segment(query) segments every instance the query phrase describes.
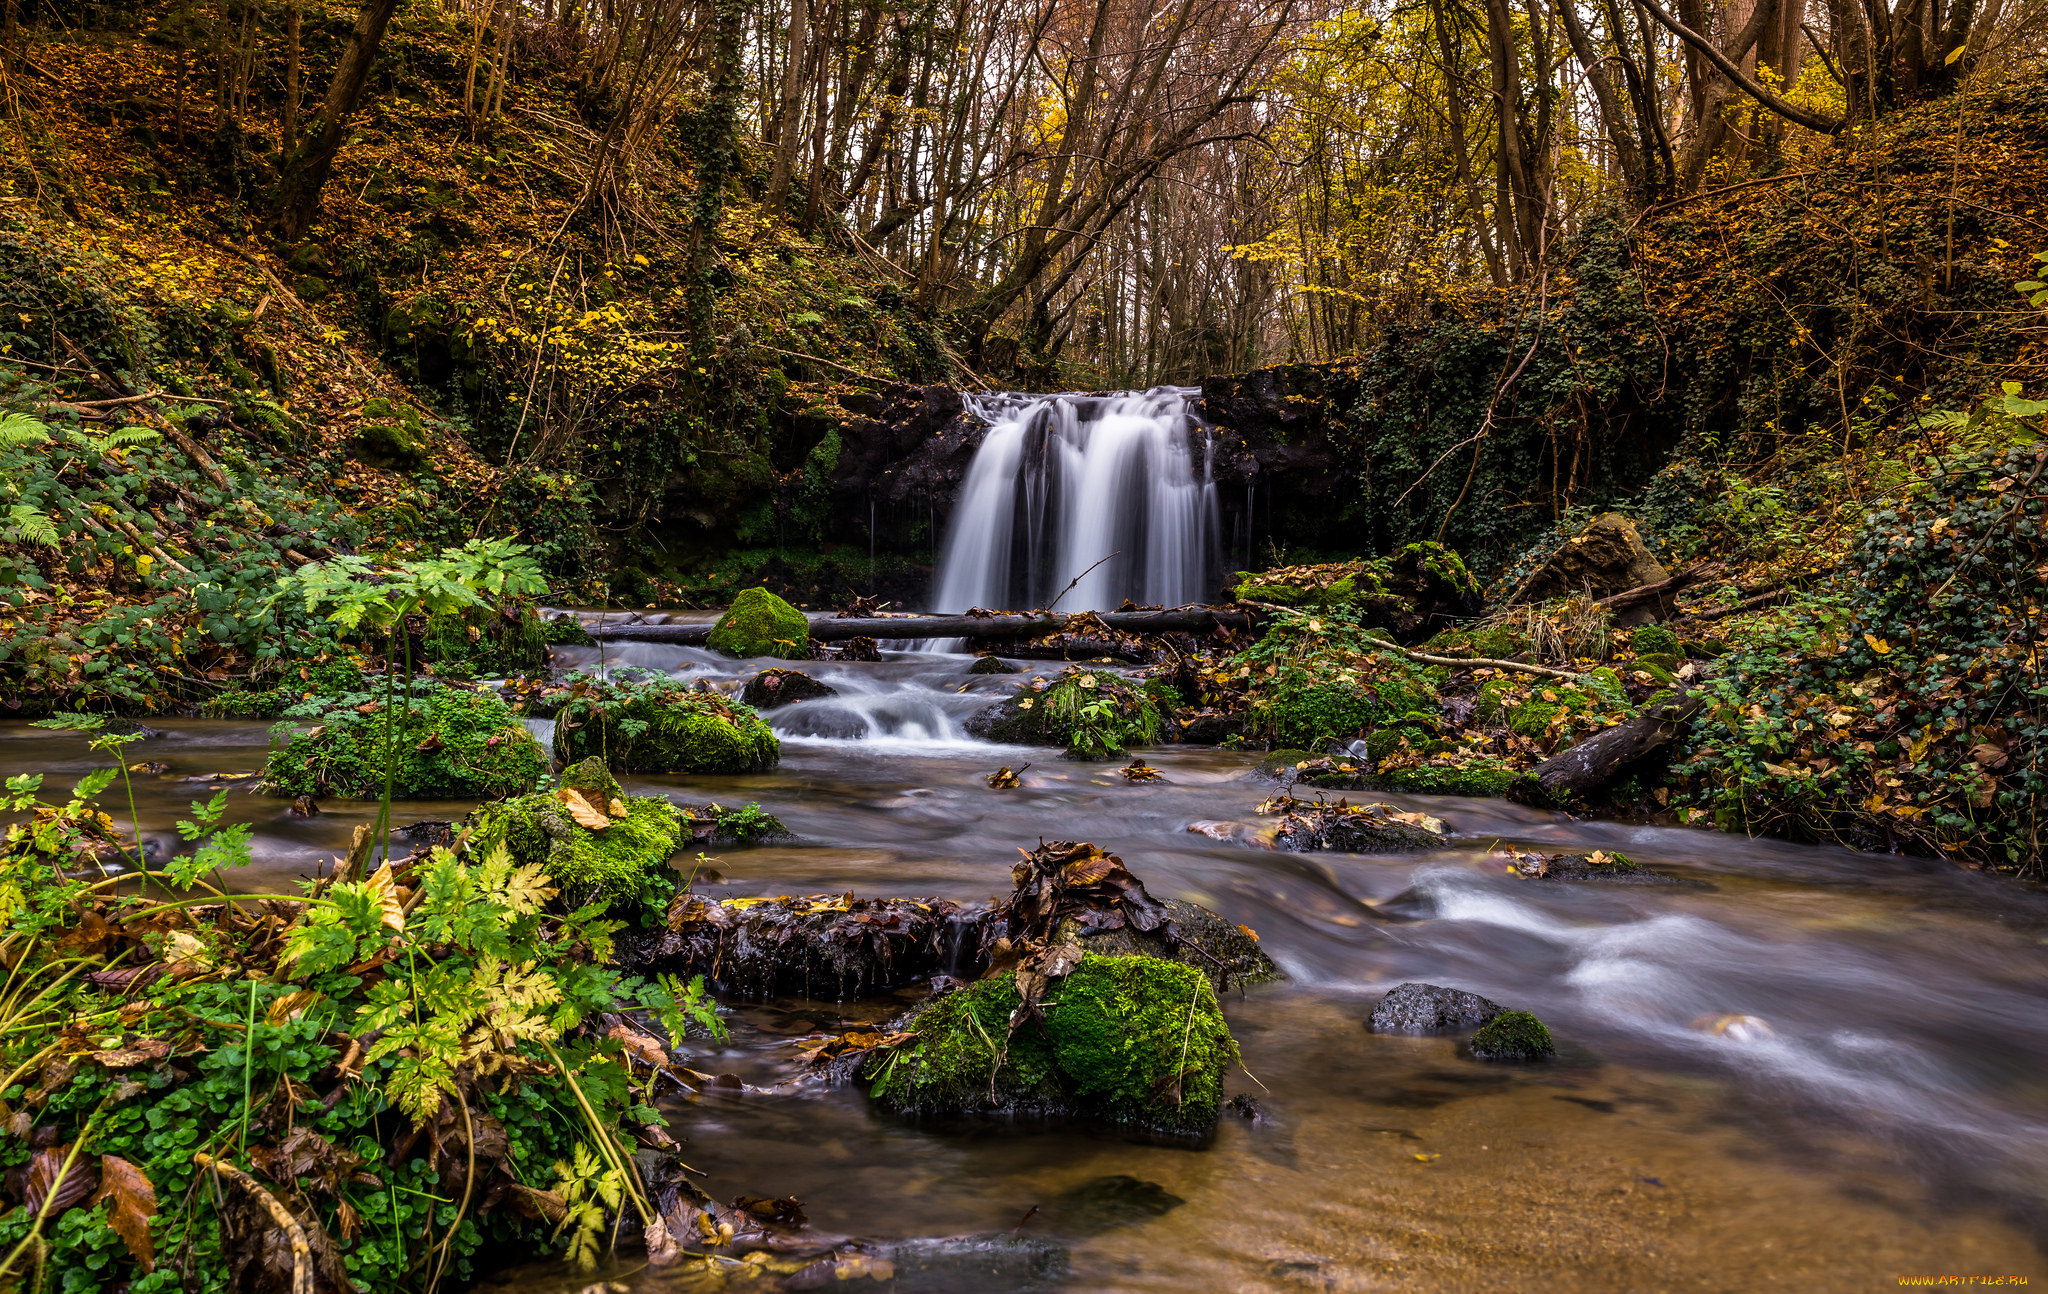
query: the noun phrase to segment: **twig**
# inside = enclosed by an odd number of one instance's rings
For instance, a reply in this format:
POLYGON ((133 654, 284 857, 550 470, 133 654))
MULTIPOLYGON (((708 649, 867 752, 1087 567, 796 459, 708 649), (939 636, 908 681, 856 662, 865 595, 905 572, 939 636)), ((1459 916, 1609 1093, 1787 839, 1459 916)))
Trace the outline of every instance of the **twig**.
POLYGON ((203 1152, 194 1152, 193 1163, 229 1180, 249 1192, 286 1234, 293 1256, 292 1294, 314 1294, 314 1271, 310 1244, 303 1228, 294 1216, 266 1189, 250 1175, 203 1152))
POLYGON ((812 362, 823 364, 866 380, 886 384, 897 384, 898 379, 878 377, 830 360, 807 354, 783 349, 756 342, 751 347, 812 362))
POLYGON ((1046 609, 1048 615, 1057 606, 1058 602, 1084 578, 1095 569, 1118 555, 1118 552, 1113 552, 1101 559, 1079 574, 1057 595, 1046 609))
MULTIPOLYGON (((1368 637, 1364 641, 1373 647, 1392 652, 1422 663, 1458 668, 1480 667, 1527 673, 1576 682, 1588 678, 1585 674, 1541 665, 1483 657, 1453 658, 1420 653, 1380 639, 1368 637)), ((1266 603, 1240 600, 1241 605, 1265 611, 1301 616, 1306 614, 1294 609, 1266 603)))

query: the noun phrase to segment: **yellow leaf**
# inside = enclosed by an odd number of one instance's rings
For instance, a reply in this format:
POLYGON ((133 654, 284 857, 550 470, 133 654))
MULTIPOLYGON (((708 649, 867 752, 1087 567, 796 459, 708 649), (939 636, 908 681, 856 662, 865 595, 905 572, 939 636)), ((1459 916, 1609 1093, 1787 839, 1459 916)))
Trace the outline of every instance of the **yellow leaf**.
POLYGON ((1960 44, 1944 57, 1944 66, 1951 65, 1963 56, 1967 48, 1966 44, 1960 44))
POLYGON ((300 989, 274 1000, 266 1012, 266 1022, 273 1026, 280 1026, 298 1018, 309 1008, 325 996, 316 990, 300 989))
POLYGON ((1888 654, 1891 649, 1887 641, 1866 633, 1862 637, 1872 651, 1880 655, 1888 654))
POLYGON ((378 899, 382 912, 382 925, 402 934, 405 924, 403 904, 398 896, 396 883, 389 859, 370 877, 367 884, 372 894, 378 899))
POLYGON ((611 826, 611 820, 587 799, 581 791, 572 787, 564 787, 557 790, 557 797, 564 805, 577 824, 594 831, 601 831, 611 826))

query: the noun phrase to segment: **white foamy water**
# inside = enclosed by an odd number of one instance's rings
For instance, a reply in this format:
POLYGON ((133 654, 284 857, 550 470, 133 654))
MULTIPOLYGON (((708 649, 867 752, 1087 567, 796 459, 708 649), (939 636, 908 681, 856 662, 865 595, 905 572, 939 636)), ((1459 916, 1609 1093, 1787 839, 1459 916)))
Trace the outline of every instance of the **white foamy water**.
POLYGON ((1210 440, 1191 412, 1195 388, 1165 387, 1106 396, 994 394, 967 397, 970 409, 991 424, 957 498, 940 556, 932 599, 934 611, 959 612, 975 607, 1022 609, 1057 603, 1064 611, 1111 610, 1125 600, 1169 606, 1203 599, 1217 566, 1217 504, 1210 469, 1210 440))

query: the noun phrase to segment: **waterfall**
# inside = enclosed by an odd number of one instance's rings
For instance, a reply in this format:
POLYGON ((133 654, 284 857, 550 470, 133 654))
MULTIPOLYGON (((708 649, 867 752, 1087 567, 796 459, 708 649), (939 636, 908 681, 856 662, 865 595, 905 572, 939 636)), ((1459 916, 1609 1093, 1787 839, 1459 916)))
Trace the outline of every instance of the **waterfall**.
POLYGON ((1113 609, 1127 598, 1142 605, 1173 605, 1204 600, 1221 552, 1209 438, 1189 408, 1197 388, 1162 387, 1102 396, 999 393, 966 396, 969 409, 990 424, 955 502, 938 563, 931 609, 957 613, 973 607, 1026 610, 1058 599, 1061 611, 1113 609))

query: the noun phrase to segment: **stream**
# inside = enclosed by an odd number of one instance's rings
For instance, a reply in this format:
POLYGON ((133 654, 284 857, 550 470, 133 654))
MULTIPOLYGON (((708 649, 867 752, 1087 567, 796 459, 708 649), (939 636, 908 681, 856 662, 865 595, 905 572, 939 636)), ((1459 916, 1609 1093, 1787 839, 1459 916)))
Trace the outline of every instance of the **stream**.
MULTIPOLYGON (((1008 890, 1017 849, 1047 837, 1094 841, 1118 854, 1155 894, 1200 902, 1253 929, 1289 979, 1226 998, 1246 1067, 1227 1081, 1264 1109, 1256 1122, 1228 1111, 1207 1147, 1144 1144, 1100 1129, 909 1125, 803 1073, 793 1040, 849 1021, 886 1019, 909 1001, 732 1003, 729 1044, 691 1044, 689 1065, 743 1079, 741 1091, 668 1102, 672 1128, 712 1195, 798 1196, 814 1229, 879 1239, 1005 1236, 998 1246, 908 1246, 932 1261, 900 1264, 900 1290, 1865 1290, 1917 1274, 2048 1274, 2048 1010, 2048 898, 2035 888, 1938 863, 1671 828, 1577 821, 1496 801, 1373 795, 1444 819, 1455 835, 1437 852, 1388 856, 1271 853, 1190 833, 1194 821, 1249 818, 1270 789, 1251 754, 1173 746, 1145 752, 1165 780, 1131 785, 1104 766, 968 738, 963 721, 1018 678, 967 674, 968 657, 886 651, 881 662, 804 665, 841 694, 767 712, 784 743, 781 766, 760 776, 625 779, 630 790, 691 802, 760 800, 798 839, 720 853, 712 896, 828 892, 986 900, 1008 890), (1458 986, 1541 1016, 1559 1040, 1559 1059, 1539 1066, 1488 1066, 1461 1055, 1457 1039, 1376 1036, 1362 1025, 1378 995, 1408 979, 1458 986), (1544 882, 1507 875, 1495 841, 1551 850, 1607 849, 1698 885, 1658 887, 1544 882), (1027 763, 1022 789, 989 791, 986 773, 1027 763)), ((169 850, 188 802, 261 767, 268 724, 169 718, 129 756, 170 765, 134 782, 142 829, 169 850)), ((345 844, 376 806, 327 800, 320 817, 295 821, 283 801, 236 793, 231 819, 254 823, 255 860, 241 890, 285 887, 345 844)), ((775 1289, 775 1278, 624 1265, 590 1279, 549 1264, 498 1277, 491 1288, 524 1291, 775 1289)), ((689 647, 620 644, 556 651, 560 667, 629 666, 735 683, 760 667, 689 647)), ((47 773, 52 793, 96 764, 81 737, 0 724, 0 774, 47 773)), ((409 802, 399 821, 458 817, 469 805, 409 802)))

